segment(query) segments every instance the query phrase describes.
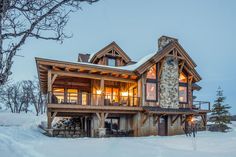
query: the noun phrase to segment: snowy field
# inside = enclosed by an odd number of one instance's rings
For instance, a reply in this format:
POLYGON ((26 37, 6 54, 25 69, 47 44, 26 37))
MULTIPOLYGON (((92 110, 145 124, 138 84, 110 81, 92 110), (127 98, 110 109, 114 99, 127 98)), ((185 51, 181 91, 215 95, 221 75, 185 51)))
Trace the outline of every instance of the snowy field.
POLYGON ((1 113, 0 111, 0 157, 174 157, 225 157, 236 157, 236 123, 231 124, 233 128, 232 132, 226 133, 222 133, 200 132, 195 139, 182 135, 178 136, 164 137, 152 136, 148 137, 130 138, 79 138, 75 139, 57 138, 52 138, 44 136, 37 127, 37 126, 44 117, 37 117, 31 114, 21 114, 1 113))

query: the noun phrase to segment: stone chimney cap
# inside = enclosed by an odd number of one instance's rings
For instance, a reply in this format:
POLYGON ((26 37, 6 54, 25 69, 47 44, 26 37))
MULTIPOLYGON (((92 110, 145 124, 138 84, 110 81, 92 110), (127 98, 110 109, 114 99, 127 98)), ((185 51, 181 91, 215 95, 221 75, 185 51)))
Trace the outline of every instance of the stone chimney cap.
POLYGON ((176 38, 171 37, 167 36, 163 36, 165 35, 161 36, 158 40, 158 50, 161 50, 167 45, 171 42, 173 41, 178 42, 178 39, 176 38))

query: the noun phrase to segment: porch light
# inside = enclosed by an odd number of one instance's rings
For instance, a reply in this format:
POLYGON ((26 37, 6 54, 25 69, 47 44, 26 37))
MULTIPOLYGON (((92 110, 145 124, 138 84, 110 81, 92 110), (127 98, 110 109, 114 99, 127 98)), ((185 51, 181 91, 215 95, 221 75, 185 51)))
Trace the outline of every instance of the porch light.
POLYGON ((96 94, 101 95, 102 94, 102 90, 98 90, 97 89, 96 94))
POLYGON ((128 96, 128 92, 127 91, 125 92, 121 92, 121 96, 127 97, 128 96))
POLYGON ((193 116, 191 119, 191 122, 195 122, 196 120, 195 116, 194 118, 193 116))

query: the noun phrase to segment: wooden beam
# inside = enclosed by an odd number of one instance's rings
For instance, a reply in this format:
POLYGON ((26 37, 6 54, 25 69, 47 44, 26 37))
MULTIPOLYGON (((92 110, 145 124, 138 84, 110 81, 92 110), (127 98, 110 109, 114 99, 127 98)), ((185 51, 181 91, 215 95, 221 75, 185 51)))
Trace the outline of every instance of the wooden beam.
POLYGON ((164 59, 161 63, 160 70, 159 68, 158 78, 160 78, 163 68, 164 64, 164 59))
POLYGON ((51 118, 51 121, 53 121, 57 114, 57 112, 54 112, 51 118))
POLYGON ((99 113, 97 112, 96 111, 97 118, 98 116, 99 121, 101 121, 101 118, 99 113))
POLYGON ((97 79, 101 80, 104 77, 104 80, 116 81, 121 82, 135 83, 137 81, 135 80, 128 79, 122 78, 120 78, 109 76, 103 76, 96 74, 83 73, 69 72, 56 71, 52 70, 53 75, 54 74, 58 74, 60 76, 64 76, 77 77, 82 78, 97 79))
POLYGON ((189 78, 189 83, 191 84, 193 80, 193 76, 189 76, 188 80, 189 78))
POLYGON ((40 68, 46 71, 48 70, 48 68, 42 65, 39 65, 40 68))
POLYGON ((183 61, 182 60, 181 65, 179 69, 179 73, 182 73, 183 68, 185 63, 185 61, 183 61))
POLYGON ((201 114, 201 116, 204 126, 206 126, 206 115, 201 114))
POLYGON ((50 103, 51 103, 51 99, 52 93, 51 94, 52 90, 52 82, 51 84, 52 78, 52 73, 50 69, 48 72, 48 79, 47 86, 48 84, 48 89, 49 95, 48 93, 49 100, 48 98, 49 102, 50 103))
POLYGON ((100 128, 104 128, 105 126, 105 116, 103 111, 101 114, 101 119, 100 128))
POLYGON ((183 125, 187 118, 185 115, 185 118, 181 116, 182 121, 181 119, 181 125, 183 125))
POLYGON ((161 115, 160 116, 156 115, 153 115, 154 121, 155 126, 158 122, 159 124, 159 122, 161 115))
POLYGON ((149 116, 148 114, 144 114, 141 116, 142 118, 141 117, 142 121, 141 125, 144 125, 149 116))
POLYGON ((106 113, 105 115, 105 119, 108 117, 109 113, 106 113))
POLYGON ((54 74, 52 78, 51 84, 52 83, 53 84, 56 79, 58 75, 56 74, 54 74))
POLYGON ((178 115, 171 121, 171 125, 173 125, 177 119, 178 119, 180 115, 178 115))
POLYGON ((47 119, 48 125, 48 129, 51 129, 52 127, 52 123, 51 112, 47 112, 47 119))

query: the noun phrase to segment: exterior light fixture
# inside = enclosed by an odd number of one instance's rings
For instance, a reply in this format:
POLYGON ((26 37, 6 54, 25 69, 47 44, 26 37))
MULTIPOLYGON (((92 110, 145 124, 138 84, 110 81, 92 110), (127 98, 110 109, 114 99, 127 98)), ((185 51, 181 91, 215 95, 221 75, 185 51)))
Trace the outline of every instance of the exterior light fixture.
POLYGON ((125 92, 121 92, 121 96, 127 97, 128 96, 128 92, 127 91, 125 92))

